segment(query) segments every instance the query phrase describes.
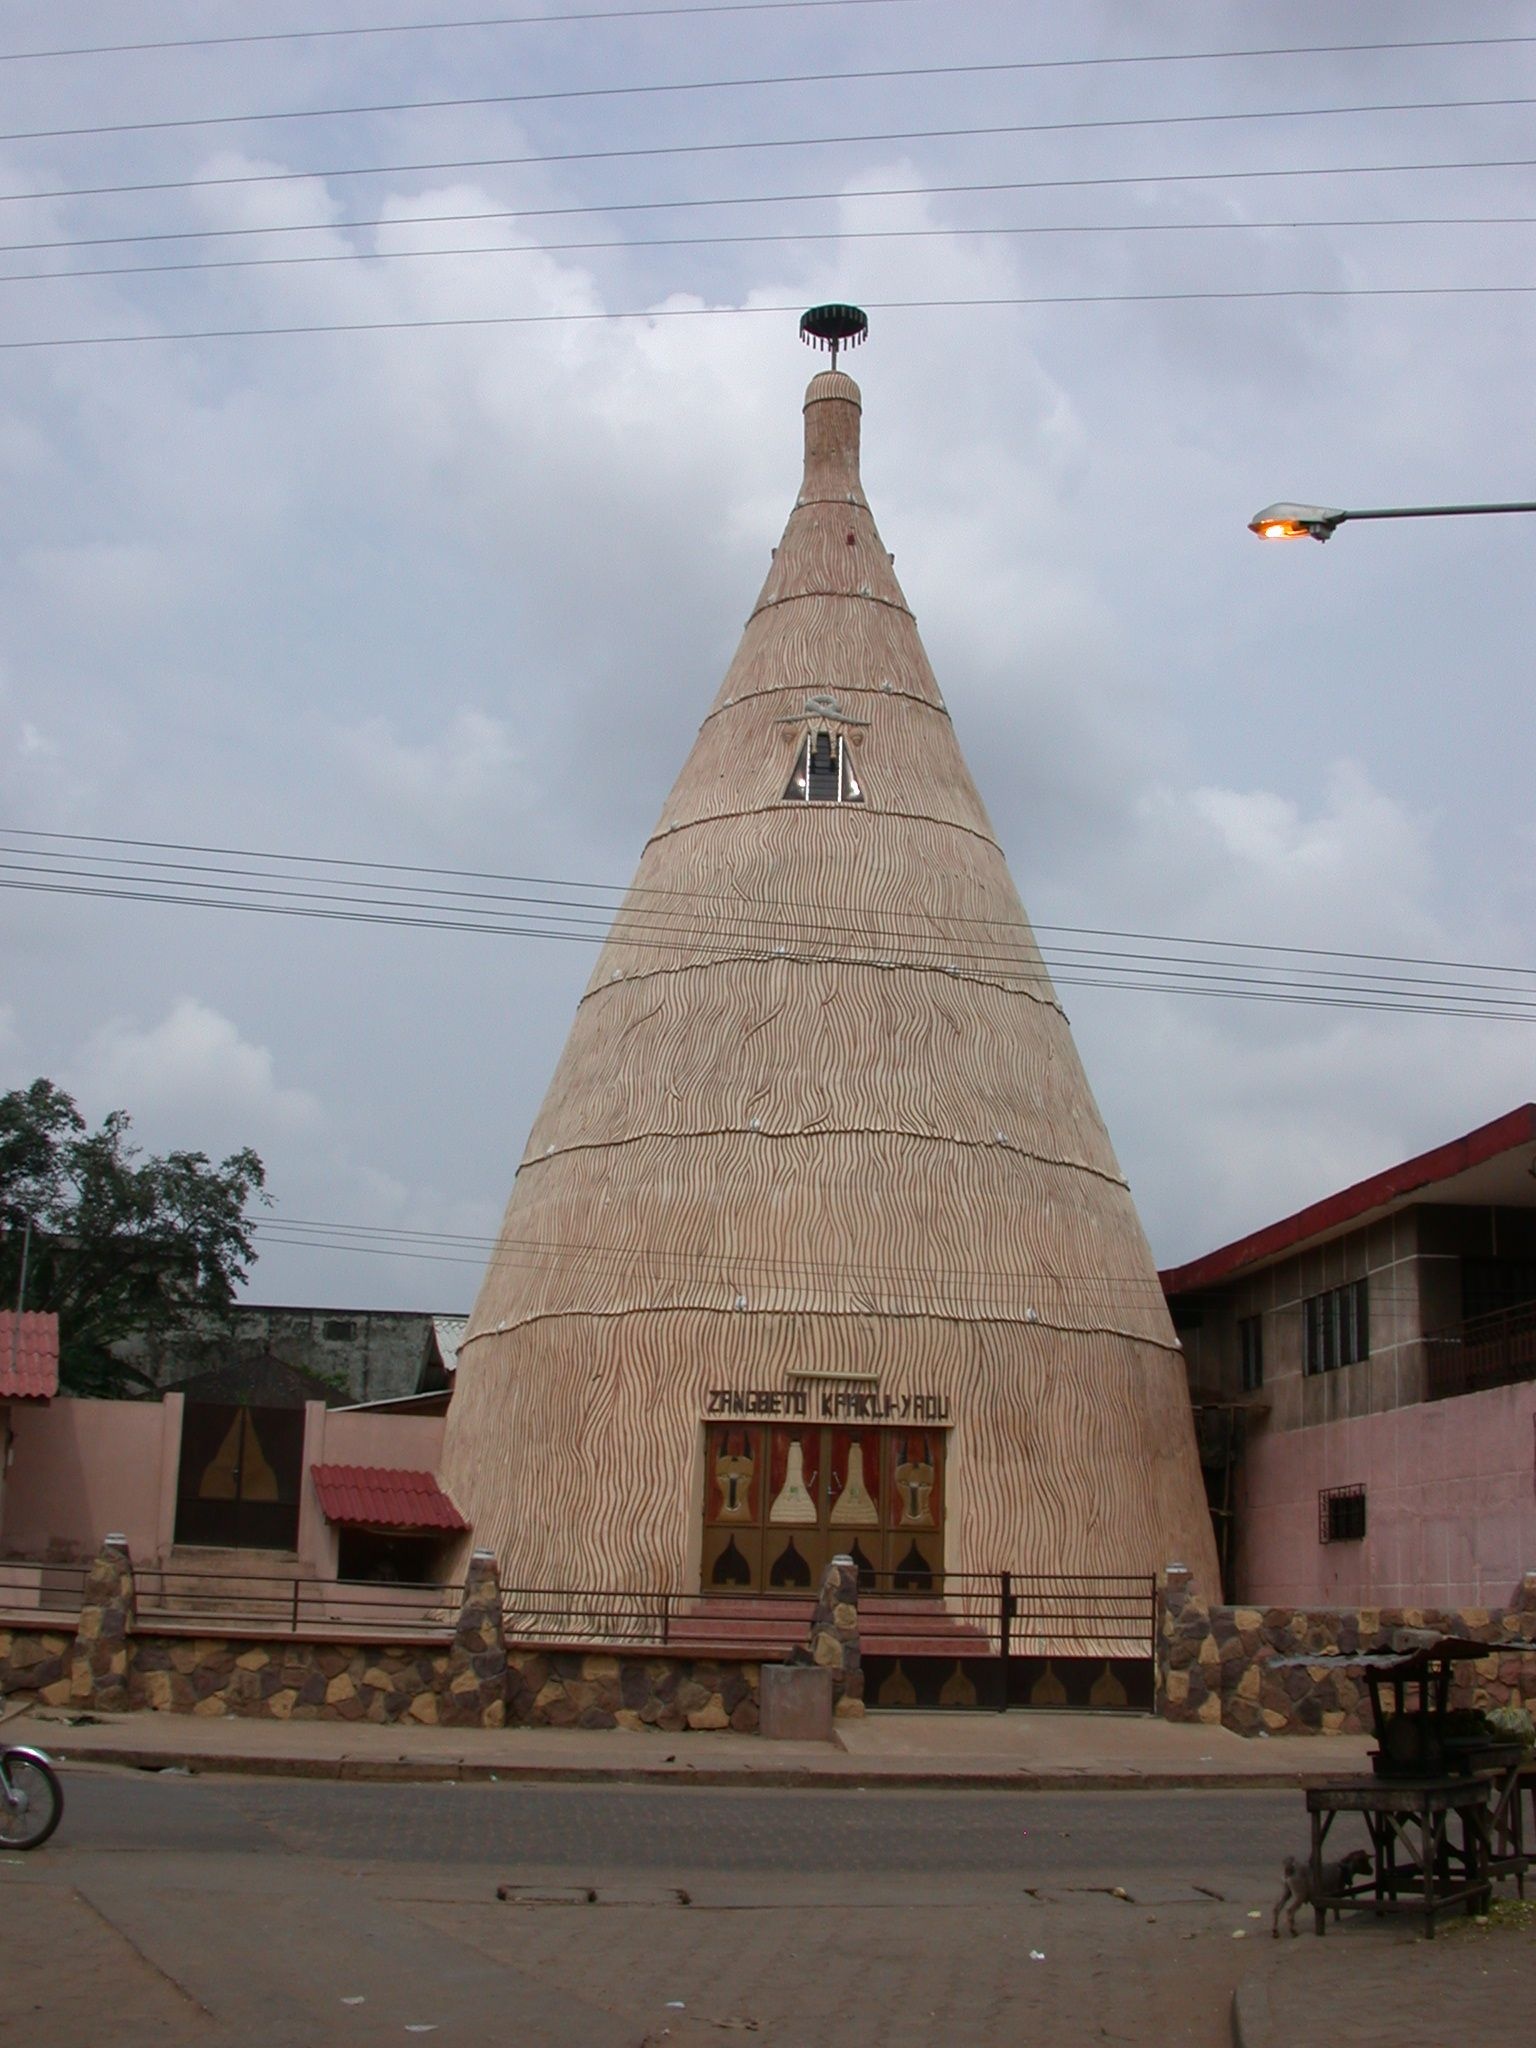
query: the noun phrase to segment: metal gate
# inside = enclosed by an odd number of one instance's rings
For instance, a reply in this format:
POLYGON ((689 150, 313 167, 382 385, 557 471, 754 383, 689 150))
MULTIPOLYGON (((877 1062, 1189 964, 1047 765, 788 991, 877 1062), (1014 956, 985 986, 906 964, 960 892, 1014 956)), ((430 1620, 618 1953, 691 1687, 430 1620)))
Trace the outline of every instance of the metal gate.
POLYGON ((1004 1710, 1013 1707, 1144 1712, 1153 1711, 1157 1612, 1157 1581, 1149 1574, 1037 1575, 1032 1574, 936 1574, 930 1597, 918 1601, 880 1575, 860 1589, 859 1610, 866 1704, 872 1708, 1004 1710))
POLYGON ((188 1402, 183 1412, 175 1529, 176 1543, 229 1548, 296 1549, 305 1420, 304 1408, 267 1408, 188 1402))

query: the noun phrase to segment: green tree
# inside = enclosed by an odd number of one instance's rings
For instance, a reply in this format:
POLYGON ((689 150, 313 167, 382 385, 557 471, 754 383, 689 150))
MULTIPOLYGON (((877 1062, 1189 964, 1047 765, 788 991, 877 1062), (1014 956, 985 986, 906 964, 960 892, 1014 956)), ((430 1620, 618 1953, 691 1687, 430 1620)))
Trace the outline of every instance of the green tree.
POLYGON ((130 1141, 130 1118, 116 1110, 93 1133, 68 1093, 42 1078, 0 1097, 0 1304, 15 1306, 26 1246, 25 1307, 60 1315, 61 1385, 72 1394, 143 1397, 155 1391, 151 1377, 113 1354, 112 1346, 130 1335, 154 1340, 206 1312, 227 1313, 256 1253, 247 1208, 253 1197, 266 1200, 264 1164, 253 1149, 241 1149, 216 1166, 203 1153, 178 1151, 146 1157, 130 1141))

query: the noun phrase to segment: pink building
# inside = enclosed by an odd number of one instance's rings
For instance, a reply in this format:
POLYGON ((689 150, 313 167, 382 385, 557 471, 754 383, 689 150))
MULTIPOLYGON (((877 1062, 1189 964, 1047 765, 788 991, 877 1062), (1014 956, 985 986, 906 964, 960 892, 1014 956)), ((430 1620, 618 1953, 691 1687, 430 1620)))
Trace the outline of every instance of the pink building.
POLYGON ((1536 1105, 1528 1104, 1445 1145, 1373 1176, 1161 1277, 1186 1356, 1226 1588, 1233 1599, 1260 1605, 1502 1605, 1536 1555, 1536 1105))

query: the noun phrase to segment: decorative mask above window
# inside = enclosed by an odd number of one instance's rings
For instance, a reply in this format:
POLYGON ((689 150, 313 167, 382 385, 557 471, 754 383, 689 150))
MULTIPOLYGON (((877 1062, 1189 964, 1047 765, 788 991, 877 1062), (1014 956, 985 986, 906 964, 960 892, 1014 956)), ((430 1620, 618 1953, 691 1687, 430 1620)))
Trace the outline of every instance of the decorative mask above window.
POLYGON ((863 801, 863 793, 853 770, 845 734, 820 731, 807 732, 799 748, 794 771, 784 793, 785 801, 802 802, 859 803, 863 801))

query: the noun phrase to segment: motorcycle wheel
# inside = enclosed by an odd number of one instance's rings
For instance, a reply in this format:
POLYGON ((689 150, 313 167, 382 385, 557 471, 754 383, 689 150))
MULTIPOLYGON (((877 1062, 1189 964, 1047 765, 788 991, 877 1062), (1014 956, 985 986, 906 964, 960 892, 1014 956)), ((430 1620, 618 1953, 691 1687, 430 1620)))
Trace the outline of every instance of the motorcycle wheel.
POLYGON ((44 1843, 58 1826, 63 1810, 63 1790, 52 1768, 39 1760, 14 1753, 0 1753, 0 1847, 27 1851, 44 1843))

